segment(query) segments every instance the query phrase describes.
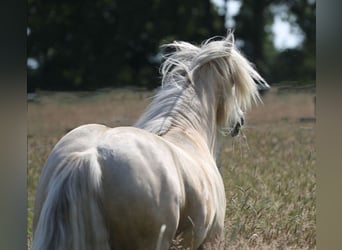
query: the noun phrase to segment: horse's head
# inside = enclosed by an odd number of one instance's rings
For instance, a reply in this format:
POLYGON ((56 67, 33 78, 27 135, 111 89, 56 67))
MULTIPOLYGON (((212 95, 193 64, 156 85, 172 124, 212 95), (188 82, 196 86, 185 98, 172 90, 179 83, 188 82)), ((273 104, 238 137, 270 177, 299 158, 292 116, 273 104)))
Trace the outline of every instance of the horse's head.
POLYGON ((238 135, 240 130, 245 122, 244 114, 251 106, 253 102, 260 101, 258 89, 267 89, 270 87, 254 68, 252 64, 242 55, 235 45, 233 35, 231 32, 226 38, 219 40, 209 40, 202 45, 199 52, 193 61, 198 65, 194 75, 198 72, 203 71, 202 78, 206 78, 207 83, 214 83, 216 87, 217 111, 217 122, 219 127, 223 128, 223 131, 227 132, 232 136, 238 135))
POLYGON ((231 132, 231 136, 234 137, 238 135, 242 126, 244 125, 244 119, 245 118, 241 117, 240 121, 236 123, 236 124, 232 131, 231 132))
POLYGON ((231 33, 226 37, 217 39, 217 37, 208 40, 200 46, 196 46, 186 42, 175 42, 166 46, 174 49, 174 52, 167 55, 166 59, 162 66, 161 71, 163 75, 163 83, 179 84, 179 86, 190 86, 198 96, 207 111, 206 116, 212 123, 216 122, 215 126, 210 126, 234 136, 238 135, 245 121, 244 114, 253 102, 260 100, 258 89, 260 86, 264 89, 269 87, 265 80, 258 73, 253 66, 239 51, 235 45, 233 34, 231 33))

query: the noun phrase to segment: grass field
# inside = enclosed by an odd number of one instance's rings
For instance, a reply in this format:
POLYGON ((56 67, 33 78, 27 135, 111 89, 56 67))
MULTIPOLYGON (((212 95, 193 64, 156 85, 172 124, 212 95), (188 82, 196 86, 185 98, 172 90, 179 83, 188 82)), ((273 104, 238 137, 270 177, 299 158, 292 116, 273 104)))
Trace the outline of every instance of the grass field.
MULTIPOLYGON (((315 207, 316 187, 315 167, 316 163, 315 134, 313 91, 297 92, 280 92, 278 88, 274 88, 263 97, 264 104, 254 108, 247 116, 247 123, 243 131, 243 135, 233 139, 229 137, 224 137, 219 162, 226 188, 227 205, 225 238, 227 249, 316 249, 316 243, 315 207)), ((41 169, 49 153, 54 145, 65 133, 79 125, 87 123, 100 123, 110 126, 131 125, 144 110, 153 94, 149 92, 125 90, 106 90, 93 93, 54 93, 44 92, 38 93, 34 101, 28 102, 28 245, 31 241, 34 196, 41 169)))

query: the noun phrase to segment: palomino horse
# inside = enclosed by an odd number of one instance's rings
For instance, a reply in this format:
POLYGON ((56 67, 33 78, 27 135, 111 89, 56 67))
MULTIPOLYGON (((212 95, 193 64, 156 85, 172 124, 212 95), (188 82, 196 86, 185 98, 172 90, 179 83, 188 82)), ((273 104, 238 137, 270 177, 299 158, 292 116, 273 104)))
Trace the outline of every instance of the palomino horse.
POLYGON ((222 249, 226 199, 223 182, 215 162, 217 138, 220 132, 229 132, 233 136, 237 135, 244 120, 244 112, 251 106, 252 102, 259 100, 258 85, 268 88, 267 84, 235 47, 233 35, 229 34, 226 38, 208 40, 200 46, 195 46, 185 42, 177 42, 167 45, 174 51, 167 55, 161 69, 162 77, 162 87, 147 110, 133 127, 122 127, 112 128, 96 124, 90 124, 78 127, 67 134, 55 145, 44 166, 37 190, 35 205, 33 250, 71 249, 76 250, 101 249, 140 250, 169 249, 176 236, 182 237, 181 243, 184 248, 197 249, 222 249))

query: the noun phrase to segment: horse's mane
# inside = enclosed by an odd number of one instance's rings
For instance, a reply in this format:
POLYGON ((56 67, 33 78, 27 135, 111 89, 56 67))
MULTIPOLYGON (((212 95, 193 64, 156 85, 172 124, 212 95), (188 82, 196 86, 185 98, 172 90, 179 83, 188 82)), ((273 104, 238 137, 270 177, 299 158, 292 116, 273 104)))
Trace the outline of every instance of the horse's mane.
POLYGON ((226 38, 220 38, 216 37, 209 39, 199 46, 196 46, 186 42, 178 41, 162 46, 174 51, 164 56, 166 58, 161 67, 162 83, 161 87, 147 111, 138 121, 135 126, 159 135, 165 134, 172 126, 177 126, 184 123, 196 127, 196 123, 201 119, 201 104, 195 100, 194 94, 199 85, 206 85, 206 91, 212 91, 214 88, 217 93, 217 99, 216 116, 217 124, 222 127, 229 126, 231 120, 236 120, 238 115, 235 109, 236 104, 244 111, 248 109, 253 102, 260 100, 256 82, 261 86, 268 87, 267 83, 258 73, 250 62, 248 62, 235 46, 233 34, 230 32, 226 38), (211 82, 204 78, 211 76, 211 82), (194 107, 199 112, 194 112, 194 107))

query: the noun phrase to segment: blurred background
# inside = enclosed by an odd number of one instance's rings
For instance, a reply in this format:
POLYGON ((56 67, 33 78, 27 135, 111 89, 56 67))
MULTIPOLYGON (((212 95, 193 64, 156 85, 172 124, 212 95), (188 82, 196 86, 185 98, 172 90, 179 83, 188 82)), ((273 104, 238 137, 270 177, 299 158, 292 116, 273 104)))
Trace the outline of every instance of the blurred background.
MULTIPOLYGON (((316 98, 315 68, 316 62, 316 0, 172 0, 71 0, 28 0, 27 53, 27 117, 27 188, 28 192, 27 221, 27 245, 31 246, 34 199, 41 170, 51 150, 61 137, 74 128, 83 124, 97 123, 112 127, 132 125, 146 108, 154 94, 151 90, 160 85, 159 65, 162 61, 160 45, 177 40, 183 40, 198 44, 212 36, 225 36, 228 30, 234 30, 237 45, 258 70, 273 87, 262 98, 264 105, 255 106, 247 116, 243 136, 232 139, 226 136, 222 141, 218 160, 226 188, 227 210, 225 224, 226 245, 231 249, 316 249, 316 98)), ((324 145, 331 150, 341 147, 328 147, 337 137, 326 137, 326 131, 331 131, 329 126, 324 132, 324 145)), ((338 43, 332 35, 319 41, 338 43)), ((323 54, 329 58, 336 53, 334 46, 330 46, 332 52, 323 54)), ((331 66, 331 62, 324 65, 331 70, 340 68, 331 66)), ((323 30, 334 32, 337 28, 323 30)), ((327 111, 336 109, 336 104, 327 111)), ((336 223, 333 218, 329 225, 336 223)), ((328 15, 325 19, 330 25, 328 15)), ((327 81, 320 81, 326 86, 327 81)))
POLYGON ((56 90, 60 91, 93 90, 101 88, 131 86, 152 89, 160 85, 159 67, 162 59, 160 55, 160 45, 177 40, 183 40, 197 44, 213 36, 226 36, 227 29, 234 30, 238 46, 271 85, 283 84, 292 85, 315 85, 316 15, 316 0, 310 0, 200 0, 174 1, 152 0, 91 0, 56 1, 28 0, 27 55, 27 92, 33 92, 40 90, 56 90))

